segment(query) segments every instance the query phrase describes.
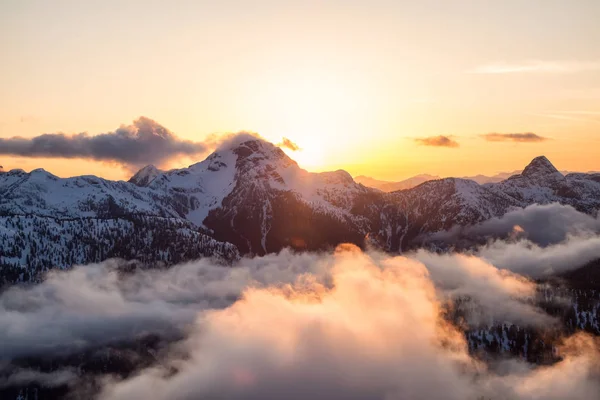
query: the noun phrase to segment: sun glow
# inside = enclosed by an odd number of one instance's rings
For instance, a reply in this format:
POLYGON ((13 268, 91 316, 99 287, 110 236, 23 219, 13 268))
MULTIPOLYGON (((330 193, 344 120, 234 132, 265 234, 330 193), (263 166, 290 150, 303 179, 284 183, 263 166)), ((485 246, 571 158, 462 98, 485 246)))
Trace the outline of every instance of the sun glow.
POLYGON ((285 148, 283 149, 289 157, 296 161, 301 168, 311 170, 318 169, 324 165, 325 161, 325 152, 323 146, 315 142, 313 143, 309 143, 305 146, 298 143, 300 149, 295 151, 285 148))
POLYGON ((271 76, 269 86, 258 92, 253 105, 257 113, 262 109, 272 110, 272 117, 267 121, 262 121, 259 133, 276 142, 285 136, 301 148, 295 151, 285 148, 286 153, 302 167, 311 170, 324 170, 334 162, 331 158, 344 153, 350 144, 356 144, 367 128, 369 119, 373 119, 373 102, 368 102, 368 83, 361 79, 335 74, 331 71, 311 71, 300 69, 282 76, 271 76))

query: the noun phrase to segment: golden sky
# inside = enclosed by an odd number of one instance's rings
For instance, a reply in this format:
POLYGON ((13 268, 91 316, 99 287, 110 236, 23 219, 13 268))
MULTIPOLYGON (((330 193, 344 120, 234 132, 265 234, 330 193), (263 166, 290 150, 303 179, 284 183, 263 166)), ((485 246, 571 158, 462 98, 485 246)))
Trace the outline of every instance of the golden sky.
MULTIPOLYGON (((202 141, 211 134, 249 130, 277 143, 285 136, 303 149, 289 154, 308 170, 346 169, 352 174, 392 180, 423 173, 445 176, 460 176, 522 169, 533 157, 544 154, 561 170, 600 170, 600 0, 479 0, 261 1, 241 0, 165 2, 148 0, 60 1, 7 0, 0 3, 0 138, 26 137, 55 132, 96 134, 112 131, 142 116, 152 118, 185 140, 202 141), (530 132, 546 140, 531 141, 530 132)), ((5 169, 42 167, 58 175, 93 174, 124 180, 131 173, 117 166, 93 161, 15 157, 0 154, 0 163, 5 169)), ((170 167, 187 166, 192 159, 171 159, 170 167)))

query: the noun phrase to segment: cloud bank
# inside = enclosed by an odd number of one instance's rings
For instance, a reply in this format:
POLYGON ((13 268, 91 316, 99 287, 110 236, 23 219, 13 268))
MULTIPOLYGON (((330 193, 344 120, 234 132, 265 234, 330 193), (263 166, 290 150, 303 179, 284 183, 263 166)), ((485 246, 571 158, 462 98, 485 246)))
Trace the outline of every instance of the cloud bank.
POLYGON ((539 246, 547 246, 551 244, 557 244, 566 240, 569 235, 579 236, 600 233, 600 216, 595 217, 579 212, 571 206, 554 203, 545 205, 534 204, 522 209, 510 211, 501 217, 495 217, 475 225, 467 226, 457 226, 448 231, 434 233, 428 238, 454 244, 461 240, 471 240, 478 241, 496 238, 526 238, 539 246))
POLYGON ((546 141, 550 139, 530 132, 525 133, 492 133, 481 135, 486 141, 495 142, 504 142, 508 141, 522 143, 532 143, 546 141))
POLYGON ((475 225, 463 227, 455 227, 448 231, 434 233, 426 238, 423 242, 433 242, 462 247, 472 247, 477 244, 488 243, 476 248, 472 253, 499 268, 509 270, 519 274, 534 278, 539 278, 559 273, 582 266, 600 257, 600 215, 595 217, 579 212, 570 206, 554 203, 546 205, 533 205, 509 212, 503 216, 490 219, 475 225))
MULTIPOLYGON (((517 361, 500 375, 469 354, 463 331, 445 321, 443 306, 457 296, 467 296, 480 305, 483 314, 493 319, 546 327, 554 321, 529 301, 537 288, 534 282, 507 269, 529 272, 546 268, 548 260, 569 261, 569 257, 577 256, 588 241, 574 239, 545 248, 507 242, 501 251, 483 250, 479 257, 454 254, 439 255, 422 251, 401 258, 375 252, 363 253, 353 245, 342 245, 333 253, 294 253, 289 251, 241 261, 232 268, 225 268, 205 259, 164 270, 133 269, 132 264, 114 260, 50 273, 42 283, 32 286, 11 287, 0 294, 0 362, 5 363, 24 357, 62 355, 116 341, 131 339, 150 333, 182 339, 158 358, 155 365, 126 380, 105 377, 98 399, 109 400, 138 398, 167 399, 219 398, 242 399, 286 398, 369 399, 443 398, 448 399, 508 398, 515 399, 589 399, 600 387, 591 373, 598 365, 597 345, 584 334, 569 339, 561 350, 564 360, 552 366, 535 368, 517 361)), ((49 377, 18 369, 3 382, 42 382, 49 377)), ((56 372, 65 382, 76 385, 70 370, 56 372)), ((466 320, 473 326, 490 321, 466 320)), ((575 263, 566 263, 564 268, 576 268, 575 263)))
POLYGON ((450 137, 441 135, 439 136, 430 137, 422 138, 418 138, 414 139, 417 144, 425 146, 440 147, 444 147, 455 148, 459 147, 459 143, 450 137))
POLYGON ((132 167, 137 167, 148 164, 160 165, 172 158, 178 156, 193 156, 206 152, 210 147, 205 143, 180 139, 167 129, 151 119, 141 116, 130 125, 123 125, 115 131, 93 135, 86 133, 81 133, 73 135, 66 135, 62 133, 49 133, 30 138, 15 137, 9 138, 0 138, 0 154, 24 157, 78 158, 100 161, 114 162, 132 167))
POLYGON ((212 398, 245 399, 285 398, 290 399, 444 399, 457 400, 486 398, 535 399, 588 399, 600 389, 599 382, 592 372, 600 365, 597 345, 591 337, 581 334, 569 338, 559 350, 564 360, 551 366, 534 369, 515 360, 500 375, 469 355, 463 334, 441 318, 441 307, 436 288, 424 264, 402 257, 391 258, 365 255, 357 249, 347 248, 335 255, 331 269, 332 285, 328 287, 309 277, 282 287, 251 288, 245 291, 241 299, 226 309, 210 311, 199 317, 185 342, 162 365, 147 369, 130 380, 107 382, 100 396, 101 400, 115 400, 136 398, 171 399, 212 398))

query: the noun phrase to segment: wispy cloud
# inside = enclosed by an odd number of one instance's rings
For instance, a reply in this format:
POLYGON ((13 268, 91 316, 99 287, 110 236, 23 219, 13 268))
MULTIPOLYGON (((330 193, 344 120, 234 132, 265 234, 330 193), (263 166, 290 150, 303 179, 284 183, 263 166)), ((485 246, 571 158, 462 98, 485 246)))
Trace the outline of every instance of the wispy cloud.
POLYGON ((286 148, 292 151, 296 151, 301 150, 300 146, 299 146, 288 138, 284 137, 282 140, 282 142, 278 144, 279 147, 286 148))
POLYGON ((503 62, 497 63, 493 63, 479 66, 467 72, 479 74, 500 74, 523 73, 573 73, 587 71, 600 70, 600 62, 596 61, 580 62, 582 61, 551 61, 533 60, 520 63, 507 63, 503 62))
POLYGON ((440 135, 438 136, 429 137, 423 138, 415 138, 414 141, 420 145, 436 147, 444 147, 455 148, 459 147, 459 143, 457 141, 453 140, 451 136, 446 136, 440 135))
POLYGON ((526 132, 524 133, 491 133, 480 135, 486 140, 492 142, 508 142, 506 141, 514 142, 527 143, 540 142, 545 141, 550 139, 531 132, 526 132))

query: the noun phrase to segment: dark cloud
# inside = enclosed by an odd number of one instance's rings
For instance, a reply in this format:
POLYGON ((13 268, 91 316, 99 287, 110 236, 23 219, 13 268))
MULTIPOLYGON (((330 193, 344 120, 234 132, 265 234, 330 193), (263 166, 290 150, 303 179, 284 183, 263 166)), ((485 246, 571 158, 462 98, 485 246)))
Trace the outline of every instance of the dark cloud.
POLYGON ((277 145, 280 147, 286 148, 292 151, 297 151, 302 149, 295 143, 289 139, 284 137, 282 140, 283 141, 277 145))
POLYGON ((492 142, 507 142, 505 141, 528 143, 540 142, 545 141, 550 139, 531 132, 524 133, 492 133, 481 135, 486 140, 492 142))
POLYGON ((167 129, 151 119, 144 117, 139 117, 132 125, 122 126, 114 131, 91 136, 87 133, 68 135, 61 133, 49 133, 30 138, 17 137, 7 138, 0 138, 0 154, 25 157, 78 158, 114 162, 133 167, 149 164, 159 165, 176 156, 191 156, 203 153, 208 150, 208 146, 204 143, 180 139, 167 129))
POLYGON ((459 147, 459 143, 451 138, 452 137, 446 136, 441 135, 439 136, 430 137, 424 138, 416 138, 415 140, 418 144, 426 146, 441 147, 445 147, 454 148, 459 147))

